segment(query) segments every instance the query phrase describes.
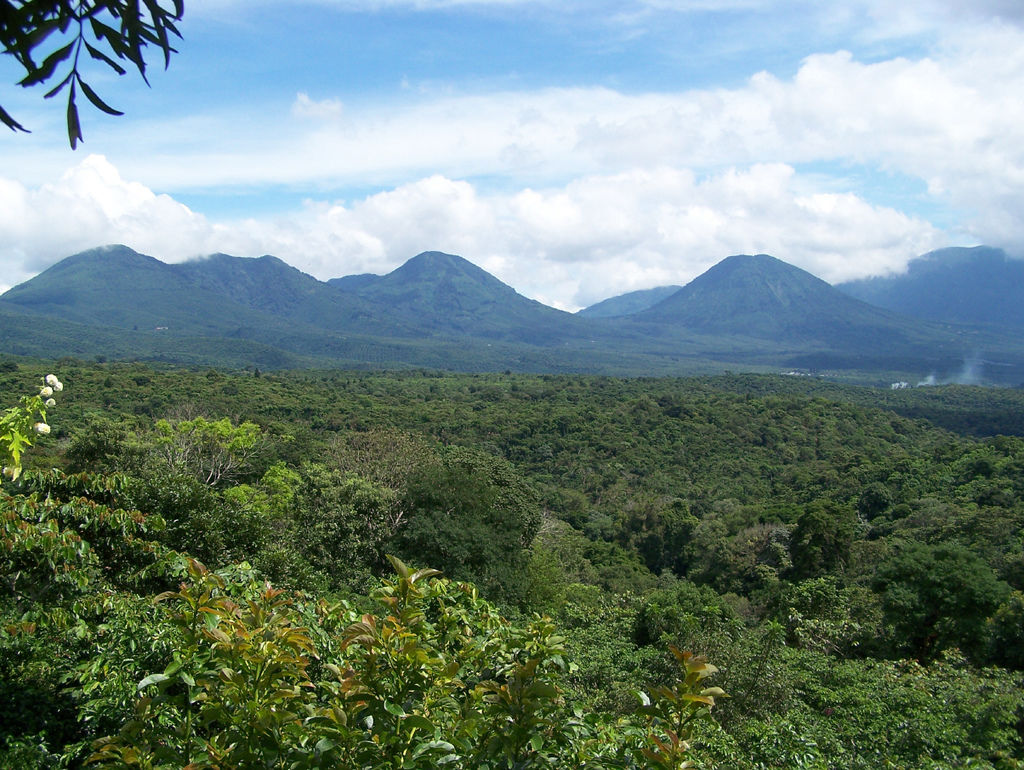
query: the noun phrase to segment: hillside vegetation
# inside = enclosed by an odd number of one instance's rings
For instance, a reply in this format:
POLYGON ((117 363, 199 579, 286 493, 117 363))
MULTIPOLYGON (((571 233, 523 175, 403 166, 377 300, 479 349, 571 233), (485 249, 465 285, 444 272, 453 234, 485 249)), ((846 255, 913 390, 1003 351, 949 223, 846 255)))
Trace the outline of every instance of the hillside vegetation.
POLYGON ((18 418, 32 442, 17 480, 5 479, 0 509, 0 768, 40 767, 635 768, 873 768, 1021 768, 1024 761, 1024 443, 1009 415, 1019 414, 1021 392, 957 387, 884 392, 791 377, 623 378, 556 375, 320 372, 272 374, 65 361, 2 363, 6 452, 18 418), (52 370, 66 388, 32 396, 52 370))

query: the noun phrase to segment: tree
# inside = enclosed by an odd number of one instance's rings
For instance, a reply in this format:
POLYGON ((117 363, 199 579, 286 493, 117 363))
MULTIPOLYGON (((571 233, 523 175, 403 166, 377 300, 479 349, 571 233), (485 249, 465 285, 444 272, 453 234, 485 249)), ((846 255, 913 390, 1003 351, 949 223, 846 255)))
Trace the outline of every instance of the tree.
MULTIPOLYGON (((58 82, 44 94, 47 99, 67 90, 67 131, 72 150, 83 139, 76 101, 79 89, 96 108, 110 115, 123 114, 106 103, 84 79, 82 73, 84 55, 107 66, 119 75, 127 74, 126 65, 134 66, 147 84, 145 50, 150 45, 156 46, 168 67, 171 53, 176 52, 171 43, 172 37, 181 37, 176 25, 184 15, 184 0, 23 0, 0 0, 0 43, 5 54, 11 55, 26 74, 17 84, 26 87, 58 82)), ((0 106, 0 121, 12 130, 27 132, 26 128, 0 106)))
POLYGON ((159 420, 156 425, 156 442, 158 451, 171 470, 179 471, 213 487, 235 480, 264 447, 264 436, 259 427, 251 422, 244 422, 237 426, 233 425, 228 417, 213 421, 200 417, 190 420, 183 420, 173 423, 166 420, 159 420))
POLYGON ((881 594, 885 620, 893 630, 893 645, 897 652, 911 654, 923 660, 934 658, 943 649, 956 646, 968 655, 980 653, 986 639, 986 622, 1011 591, 978 556, 959 545, 950 543, 934 545, 910 542, 879 566, 874 579, 874 589, 881 594))
POLYGON ((849 558, 850 548, 855 534, 856 518, 849 508, 826 501, 816 501, 807 507, 798 520, 790 542, 792 561, 792 578, 799 580, 817 577, 842 571, 849 558))
POLYGON ((370 575, 383 561, 381 550, 385 541, 392 533, 392 512, 397 506, 396 494, 391 490, 355 475, 345 475, 318 464, 308 464, 303 469, 293 498, 292 513, 295 530, 292 536, 299 545, 299 550, 312 566, 327 576, 331 588, 346 587, 361 587, 368 582, 370 575))
POLYGON ((447 447, 440 454, 440 468, 426 468, 411 478, 405 493, 408 500, 404 504, 411 512, 408 520, 401 526, 389 545, 409 560, 431 561, 450 578, 475 582, 484 595, 514 603, 524 598, 528 582, 528 549, 539 528, 541 517, 534 491, 505 460, 463 447, 447 447))

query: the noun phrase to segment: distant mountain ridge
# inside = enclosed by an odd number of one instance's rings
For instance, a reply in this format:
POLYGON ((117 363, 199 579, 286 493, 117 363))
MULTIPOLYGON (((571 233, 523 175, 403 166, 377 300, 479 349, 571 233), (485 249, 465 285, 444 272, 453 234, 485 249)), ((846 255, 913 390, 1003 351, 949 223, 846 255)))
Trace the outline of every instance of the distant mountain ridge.
POLYGON ((612 318, 633 315, 649 308, 670 296, 683 287, 678 285, 667 285, 644 290, 638 290, 606 299, 578 311, 577 316, 593 318, 612 318))
POLYGON ((953 247, 930 252, 912 260, 905 274, 864 279, 837 284, 836 288, 853 297, 890 310, 918 318, 972 324, 991 324, 1024 329, 1024 260, 1012 259, 1001 249, 979 246, 970 248, 953 247))
POLYGON ((1024 343, 1015 335, 915 320, 856 300, 799 268, 767 255, 737 255, 725 259, 682 288, 627 297, 609 317, 566 313, 529 299, 464 258, 440 252, 422 252, 389 274, 349 276, 322 282, 271 256, 242 258, 219 254, 186 263, 166 264, 120 245, 74 254, 0 297, 0 350, 27 355, 101 355, 174 361, 271 366, 415 366, 469 370, 505 369, 623 374, 688 374, 734 368, 802 367, 819 370, 939 373, 961 367, 965 357, 992 359, 999 381, 1024 382, 1024 343))

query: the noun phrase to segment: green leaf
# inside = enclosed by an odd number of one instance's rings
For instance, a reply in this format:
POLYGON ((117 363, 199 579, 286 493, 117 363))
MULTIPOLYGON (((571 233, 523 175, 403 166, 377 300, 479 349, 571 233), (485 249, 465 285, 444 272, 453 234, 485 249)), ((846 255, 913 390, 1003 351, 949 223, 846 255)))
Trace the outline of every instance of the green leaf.
POLYGON ((395 704, 386 700, 384 702, 384 709, 389 713, 396 716, 402 717, 406 715, 406 713, 401 705, 395 704))
POLYGON ((557 697, 559 693, 557 688, 549 683, 545 682, 535 682, 528 687, 527 691, 531 696, 539 698, 552 699, 557 697))
POLYGON ((337 746, 336 742, 326 737, 319 740, 314 747, 317 754, 321 754, 331 750, 337 746))
POLYGON ((149 675, 140 681, 137 685, 137 690, 140 691, 153 684, 158 684, 171 678, 162 673, 155 673, 150 675, 149 675))
MULTIPOLYGON (((449 752, 454 752, 455 748, 451 743, 441 740, 426 742, 418 745, 413 755, 416 758, 430 751, 440 749, 449 752)), ((436 764, 443 764, 439 760, 436 764)))
POLYGON ((422 729, 430 732, 434 732, 434 726, 432 722, 424 716, 416 714, 410 714, 405 717, 402 724, 412 729, 422 729))

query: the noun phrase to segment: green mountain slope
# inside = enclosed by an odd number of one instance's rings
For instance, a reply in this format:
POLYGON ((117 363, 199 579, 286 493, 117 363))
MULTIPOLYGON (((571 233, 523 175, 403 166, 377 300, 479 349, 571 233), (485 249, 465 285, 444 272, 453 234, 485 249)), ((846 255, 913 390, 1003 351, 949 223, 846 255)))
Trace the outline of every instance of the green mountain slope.
POLYGON ((690 329, 719 334, 726 333, 769 339, 784 345, 862 346, 866 335, 883 333, 891 339, 903 339, 912 325, 892 314, 848 297, 809 273, 768 255, 733 255, 722 261, 665 300, 638 314, 639 320, 669 323, 690 329))
POLYGON ((509 286, 467 260, 457 256, 438 252, 424 252, 414 257, 391 273, 353 288, 358 296, 383 306, 409 324, 415 323, 422 333, 446 336, 463 336, 539 344, 586 336, 591 333, 590 328, 571 315, 522 296, 509 286))
POLYGON ((984 351, 998 351, 991 374, 1015 379, 1024 373, 1024 360, 1020 343, 1010 335, 987 334, 975 328, 912 319, 854 299, 807 272, 768 255, 736 255, 723 260, 664 301, 632 317, 635 321, 732 339, 760 340, 763 348, 773 359, 811 368, 930 371, 944 373, 960 370, 965 359, 981 358, 984 351))
POLYGON ((283 329, 285 325, 258 307, 247 304, 244 291, 235 292, 238 299, 225 289, 228 281, 199 281, 191 265, 170 265, 122 246, 108 246, 83 252, 61 261, 29 281, 13 288, 2 296, 4 302, 34 312, 81 323, 144 331, 160 330, 172 335, 249 336, 246 330, 276 328, 283 329))
POLYGON ((206 258, 169 266, 200 290, 213 292, 245 307, 280 319, 311 325, 315 328, 348 333, 370 333, 382 335, 414 336, 416 328, 396 322, 395 317, 385 308, 360 298, 353 293, 322 282, 275 257, 241 258, 219 253, 206 258))
POLYGON ((67 357, 86 359, 101 357, 112 359, 158 361, 192 365, 238 368, 255 367, 267 369, 301 368, 316 365, 317 358, 256 341, 241 338, 196 336, 184 334, 171 334, 164 330, 137 330, 76 322, 27 310, 23 307, 0 300, 0 350, 15 355, 56 358, 67 357))
POLYGON ((673 295, 636 316, 638 320, 669 324, 707 333, 740 335, 768 340, 785 347, 805 346, 859 350, 873 348, 881 339, 890 346, 903 344, 918 332, 919 326, 910 320, 850 298, 809 273, 770 256, 734 255, 720 262, 673 295))

